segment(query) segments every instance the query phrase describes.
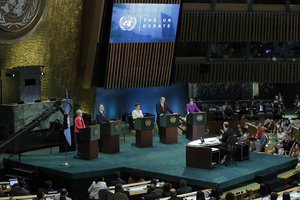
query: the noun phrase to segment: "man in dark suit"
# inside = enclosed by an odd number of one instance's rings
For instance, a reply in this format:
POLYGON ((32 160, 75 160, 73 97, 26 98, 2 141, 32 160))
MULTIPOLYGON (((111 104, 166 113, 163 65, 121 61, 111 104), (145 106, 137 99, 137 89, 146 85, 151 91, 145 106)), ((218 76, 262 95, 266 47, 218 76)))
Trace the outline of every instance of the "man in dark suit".
POLYGON ((220 141, 222 142, 222 144, 219 148, 221 151, 221 155, 222 153, 224 157, 221 160, 221 164, 223 164, 225 162, 228 155, 225 151, 227 150, 227 142, 228 138, 235 135, 235 133, 232 128, 230 128, 229 124, 226 120, 223 124, 223 129, 224 131, 222 137, 220 141), (225 156, 224 154, 225 152, 225 156))
POLYGON ((183 200, 183 198, 181 197, 177 197, 177 195, 176 190, 172 188, 170 191, 170 195, 171 197, 167 200, 183 200))
POLYGON ((121 179, 121 175, 119 171, 115 171, 114 176, 115 174, 115 178, 112 182, 111 180, 111 185, 114 186, 117 184, 121 184, 122 185, 127 183, 125 181, 121 179))
POLYGON ((180 188, 177 189, 177 193, 178 195, 187 193, 192 192, 192 187, 188 186, 187 187, 187 182, 185 180, 181 180, 180 183, 180 188))
POLYGON ((148 188, 148 192, 144 197, 145 200, 154 200, 159 199, 159 197, 155 191, 156 189, 156 185, 152 184, 150 184, 148 188))
POLYGON ((96 123, 101 125, 102 124, 108 123, 110 120, 105 117, 104 112, 104 106, 103 104, 99 104, 98 107, 98 111, 96 115, 96 123))
POLYGON ((172 113, 173 115, 173 112, 165 102, 165 97, 161 97, 160 100, 161 101, 157 104, 156 105, 157 121, 158 125, 159 123, 159 116, 161 116, 168 113, 172 113))

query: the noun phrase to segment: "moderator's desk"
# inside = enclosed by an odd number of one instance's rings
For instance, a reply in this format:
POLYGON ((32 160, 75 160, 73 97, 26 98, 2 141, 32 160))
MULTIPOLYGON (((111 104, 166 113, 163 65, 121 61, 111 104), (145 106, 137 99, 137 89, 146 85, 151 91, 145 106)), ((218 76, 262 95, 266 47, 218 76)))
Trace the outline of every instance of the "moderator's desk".
POLYGON ((208 138, 204 139, 204 143, 201 143, 201 140, 196 140, 191 142, 186 145, 186 165, 190 167, 193 167, 205 169, 211 169, 215 166, 218 166, 220 163, 220 151, 218 148, 214 148, 214 146, 217 146, 223 144, 215 137, 213 138, 208 138))

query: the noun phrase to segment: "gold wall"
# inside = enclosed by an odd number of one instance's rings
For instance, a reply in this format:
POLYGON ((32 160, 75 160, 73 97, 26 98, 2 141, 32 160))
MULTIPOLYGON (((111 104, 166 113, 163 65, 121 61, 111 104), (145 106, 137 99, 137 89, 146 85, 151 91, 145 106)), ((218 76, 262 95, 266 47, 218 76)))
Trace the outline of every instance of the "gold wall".
MULTIPOLYGON (((13 44, 0 44, 0 69, 20 66, 37 65, 42 65, 46 67, 44 69, 45 75, 42 79, 42 99, 44 100, 50 97, 55 97, 64 98, 66 88, 69 92, 69 97, 73 99, 74 105, 74 109, 80 107, 86 112, 92 113, 93 111, 95 96, 95 88, 91 89, 82 89, 79 83, 80 74, 77 73, 79 68, 80 50, 81 22, 82 16, 83 0, 49 0, 46 12, 41 23, 32 34, 13 44)), ((4 96, 7 91, 3 91, 4 96)))

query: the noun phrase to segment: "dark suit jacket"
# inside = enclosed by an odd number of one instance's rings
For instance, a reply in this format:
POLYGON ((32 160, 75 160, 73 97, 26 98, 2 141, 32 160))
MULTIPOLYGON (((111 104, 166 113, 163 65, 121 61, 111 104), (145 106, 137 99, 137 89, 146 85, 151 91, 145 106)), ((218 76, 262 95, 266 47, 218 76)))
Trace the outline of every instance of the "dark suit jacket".
POLYGON ((227 141, 229 137, 234 135, 235 134, 233 130, 234 129, 228 128, 223 134, 221 142, 224 144, 226 144, 227 141))
POLYGON ((126 184, 126 182, 120 178, 118 178, 116 179, 112 181, 111 180, 111 185, 114 186, 117 184, 123 184, 121 185, 126 184))
POLYGON ((177 189, 177 193, 178 195, 187 193, 192 192, 192 187, 188 186, 184 186, 182 187, 181 187, 177 189))
POLYGON ((162 107, 160 103, 159 103, 155 105, 157 106, 156 107, 157 119, 156 120, 159 125, 159 118, 160 114, 162 114, 173 113, 173 112, 169 107, 167 104, 163 104, 165 105, 164 108, 164 110, 162 107))
POLYGON ((96 123, 98 124, 102 124, 107 123, 110 121, 104 116, 103 115, 99 110, 96 115, 96 123))
POLYGON ((146 200, 154 200, 159 199, 159 197, 154 191, 150 193, 145 195, 144 198, 146 200))
POLYGON ((181 197, 174 196, 176 197, 171 197, 167 200, 183 200, 183 198, 181 197))

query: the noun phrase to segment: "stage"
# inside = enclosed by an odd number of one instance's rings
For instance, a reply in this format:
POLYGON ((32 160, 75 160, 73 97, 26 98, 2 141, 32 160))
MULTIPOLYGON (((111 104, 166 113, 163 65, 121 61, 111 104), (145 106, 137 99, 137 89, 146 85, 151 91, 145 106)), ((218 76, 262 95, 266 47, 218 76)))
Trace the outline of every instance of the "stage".
POLYGON ((60 177, 61 180, 66 180, 74 186, 74 182, 90 179, 99 176, 104 176, 112 173, 117 169, 127 173, 136 168, 141 169, 145 176, 156 178, 166 181, 178 182, 182 179, 187 180, 188 184, 205 188, 212 187, 219 187, 223 189, 228 189, 245 182, 249 182, 254 180, 255 175, 265 173, 270 171, 279 173, 292 168, 297 164, 297 159, 279 156, 268 155, 260 153, 251 153, 250 159, 242 162, 237 162, 237 165, 231 164, 227 166, 222 166, 209 170, 205 170, 196 168, 186 167, 185 154, 185 145, 189 142, 184 135, 179 135, 179 143, 170 145, 159 143, 159 138, 155 134, 153 142, 154 146, 147 148, 139 148, 132 145, 134 137, 128 139, 124 142, 122 137, 121 142, 120 153, 114 154, 108 154, 100 153, 99 158, 91 161, 74 159, 75 152, 67 152, 69 166, 63 166, 65 159, 65 153, 47 153, 38 155, 33 152, 22 154, 21 163, 16 162, 17 156, 4 165, 11 167, 21 167, 24 169, 33 169, 41 174, 46 174, 53 177, 60 177))

